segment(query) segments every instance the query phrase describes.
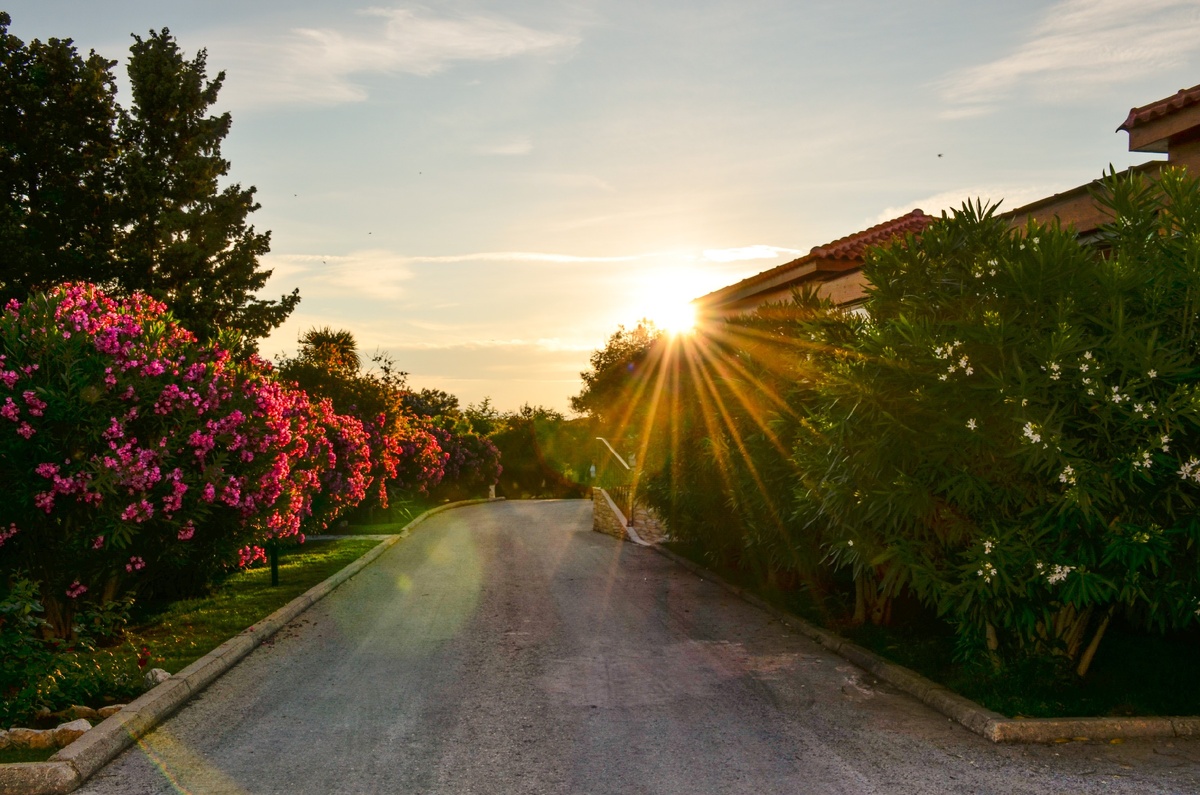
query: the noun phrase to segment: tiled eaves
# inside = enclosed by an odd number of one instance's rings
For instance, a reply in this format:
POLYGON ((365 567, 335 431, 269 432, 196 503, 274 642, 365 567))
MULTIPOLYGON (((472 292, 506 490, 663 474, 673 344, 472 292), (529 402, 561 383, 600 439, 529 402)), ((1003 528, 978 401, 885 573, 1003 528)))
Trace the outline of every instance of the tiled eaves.
POLYGON ((1140 107, 1132 108, 1126 120, 1118 127, 1116 131, 1129 131, 1139 126, 1196 104, 1200 103, 1200 85, 1185 89, 1181 89, 1175 94, 1140 107))
POLYGON ((936 219, 919 209, 915 209, 906 214, 814 248, 806 255, 749 277, 696 299, 698 305, 708 307, 728 304, 760 291, 751 288, 776 289, 786 284, 804 282, 817 273, 843 272, 859 265, 868 248, 884 244, 910 233, 919 233, 936 219))

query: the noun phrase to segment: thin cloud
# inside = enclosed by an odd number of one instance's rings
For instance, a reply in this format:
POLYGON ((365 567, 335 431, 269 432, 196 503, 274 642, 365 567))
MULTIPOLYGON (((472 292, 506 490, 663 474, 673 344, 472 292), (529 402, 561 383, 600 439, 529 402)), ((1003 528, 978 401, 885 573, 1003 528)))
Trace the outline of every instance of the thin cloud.
POLYGON ((1183 65, 1200 50, 1200 8, 1194 0, 1062 0, 1045 12, 1027 40, 1008 56, 966 70, 942 81, 939 86, 943 100, 950 105, 941 115, 948 119, 985 115, 1010 96, 1021 92, 1043 102, 1071 101, 1119 83, 1128 82, 1183 65))
POLYGON ((626 255, 604 256, 587 256, 553 253, 512 251, 508 252, 483 252, 454 255, 405 256, 379 251, 372 251, 347 255, 302 254, 280 255, 275 259, 296 263, 319 263, 326 266, 353 265, 358 268, 392 267, 431 263, 496 262, 577 263, 630 262, 663 256, 671 252, 652 252, 626 255))
POLYGON ((723 263, 748 260, 777 258, 781 256, 794 256, 803 253, 799 250, 789 248, 765 245, 752 245, 752 246, 724 249, 708 249, 703 252, 704 258, 710 261, 723 263))
POLYGON ((289 104, 334 104, 367 100, 368 91, 353 78, 373 74, 406 74, 428 78, 459 62, 485 62, 572 48, 580 41, 577 36, 533 29, 499 17, 476 15, 457 17, 437 17, 424 10, 370 8, 357 13, 373 23, 367 31, 333 28, 297 28, 277 38, 215 41, 209 45, 213 63, 229 70, 229 91, 222 97, 236 105, 289 104))
POLYGON ((277 284, 300 281, 302 294, 308 289, 319 288, 323 294, 365 296, 382 300, 394 300, 403 294, 403 283, 414 277, 406 258, 398 257, 387 250, 373 249, 340 256, 316 255, 268 255, 263 263, 273 270, 272 283, 277 284))

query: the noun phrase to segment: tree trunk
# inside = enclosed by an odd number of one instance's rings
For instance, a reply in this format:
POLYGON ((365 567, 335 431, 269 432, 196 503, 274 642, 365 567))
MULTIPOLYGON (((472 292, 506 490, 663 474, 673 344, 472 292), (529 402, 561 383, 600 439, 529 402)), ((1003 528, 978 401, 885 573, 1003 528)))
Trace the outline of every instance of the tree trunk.
POLYGON ((866 592, 865 578, 861 575, 855 577, 855 608, 852 622, 854 626, 860 626, 865 623, 867 614, 866 592))
POLYGON ((1110 607, 1106 612, 1091 640, 1081 657, 1076 671, 1078 676, 1083 677, 1087 674, 1096 652, 1104 634, 1111 620, 1113 614, 1114 608, 1110 607))

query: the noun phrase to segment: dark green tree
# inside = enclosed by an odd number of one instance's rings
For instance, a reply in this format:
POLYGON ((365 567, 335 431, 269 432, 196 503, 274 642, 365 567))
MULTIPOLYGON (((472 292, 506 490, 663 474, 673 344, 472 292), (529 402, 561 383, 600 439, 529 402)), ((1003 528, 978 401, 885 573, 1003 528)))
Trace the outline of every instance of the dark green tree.
POLYGON ((397 370, 389 358, 380 354, 372 358, 376 368, 363 371, 356 341, 352 332, 325 327, 311 329, 300 336, 300 349, 295 357, 281 357, 278 363, 280 375, 284 380, 294 382, 312 396, 329 399, 338 413, 354 415, 365 421, 373 422, 382 414, 385 418, 383 429, 391 433, 407 414, 401 398, 405 392, 405 373, 397 370))
POLYGON ((110 281, 115 274, 113 251, 117 225, 115 210, 118 145, 114 129, 118 116, 111 62, 92 52, 86 59, 80 56, 70 39, 33 40, 28 45, 8 33, 10 15, 0 11, 0 252, 0 299, 25 298, 30 291, 70 280, 110 281))
POLYGON ((262 337, 283 322, 299 301, 298 289, 276 301, 255 298, 272 273, 259 267, 259 258, 269 252, 269 233, 258 233, 246 218, 260 206, 254 199, 255 190, 235 183, 222 188, 218 182, 228 174, 229 162, 221 156, 221 144, 231 128, 230 114, 208 115, 225 78, 223 71, 209 81, 204 49, 189 62, 166 27, 144 39, 135 35, 128 69, 134 103, 120 125, 123 234, 117 251, 123 264, 120 282, 128 290, 141 289, 167 303, 181 324, 205 338, 224 328, 238 329, 247 340, 262 337))
POLYGON ((663 333, 651 321, 643 319, 632 331, 620 325, 603 347, 593 352, 590 358, 590 369, 580 373, 584 386, 579 394, 570 398, 570 410, 580 414, 587 414, 602 420, 610 420, 621 414, 643 377, 645 363, 651 349, 663 333))
POLYGON ((406 408, 417 416, 431 418, 439 417, 455 419, 461 416, 458 398, 442 390, 425 388, 420 390, 407 392, 403 397, 403 402, 406 408))

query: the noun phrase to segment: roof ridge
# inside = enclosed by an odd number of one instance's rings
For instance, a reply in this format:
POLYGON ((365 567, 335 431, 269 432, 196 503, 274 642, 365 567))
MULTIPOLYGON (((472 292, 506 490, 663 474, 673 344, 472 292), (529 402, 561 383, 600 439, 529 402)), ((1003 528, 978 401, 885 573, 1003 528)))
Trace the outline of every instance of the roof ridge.
POLYGON ((735 292, 739 288, 744 288, 767 280, 790 269, 821 259, 858 259, 867 247, 884 243, 908 233, 921 231, 936 219, 918 208, 898 217, 888 220, 814 248, 807 254, 718 289, 696 299, 701 302, 719 295, 735 292))
POLYGON ((1129 131, 1133 128, 1157 118, 1200 102, 1200 85, 1189 88, 1184 88, 1171 95, 1139 107, 1135 107, 1131 109, 1125 121, 1118 127, 1116 131, 1129 131))
POLYGON ((907 213, 898 217, 877 224, 860 231, 847 235, 825 244, 812 248, 809 254, 825 258, 842 251, 848 246, 860 242, 865 245, 868 240, 885 235, 889 239, 903 231, 908 231, 908 226, 919 226, 923 228, 927 220, 932 221, 933 217, 926 214, 919 207, 907 213))

